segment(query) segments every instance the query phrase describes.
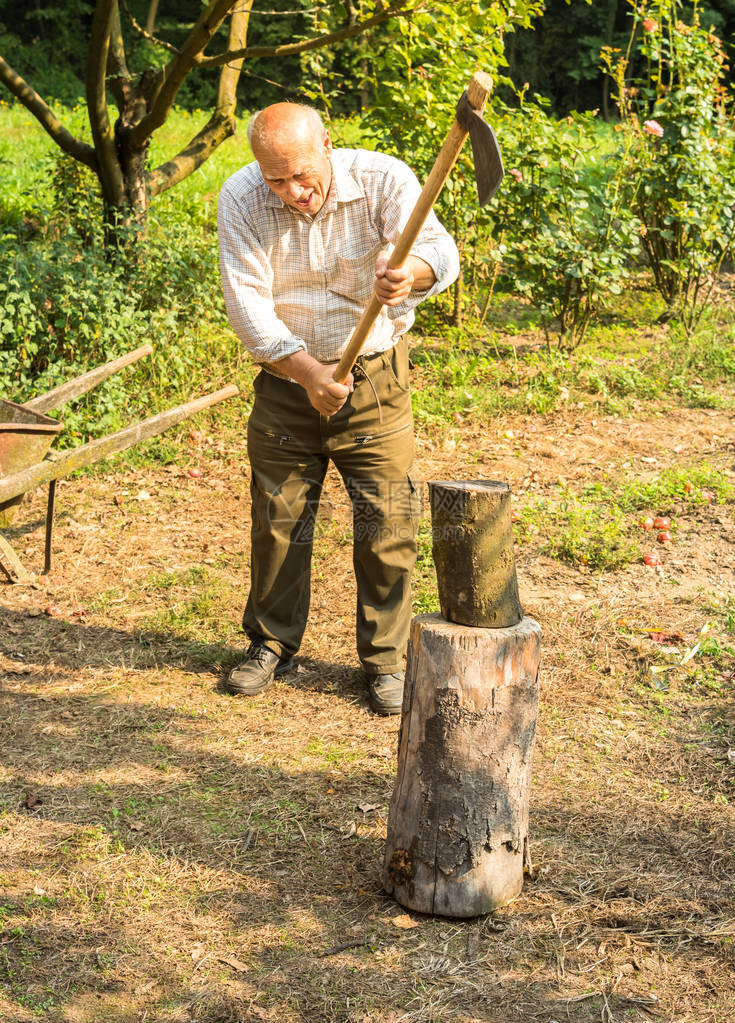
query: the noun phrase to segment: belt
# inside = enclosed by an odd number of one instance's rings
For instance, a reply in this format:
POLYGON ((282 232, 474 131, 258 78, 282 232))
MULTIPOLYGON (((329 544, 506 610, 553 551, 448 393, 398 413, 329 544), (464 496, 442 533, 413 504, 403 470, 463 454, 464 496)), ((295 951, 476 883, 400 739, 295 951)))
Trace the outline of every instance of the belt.
POLYGON ((356 365, 360 366, 386 355, 392 350, 390 349, 391 348, 365 355, 359 355, 355 361, 356 365))

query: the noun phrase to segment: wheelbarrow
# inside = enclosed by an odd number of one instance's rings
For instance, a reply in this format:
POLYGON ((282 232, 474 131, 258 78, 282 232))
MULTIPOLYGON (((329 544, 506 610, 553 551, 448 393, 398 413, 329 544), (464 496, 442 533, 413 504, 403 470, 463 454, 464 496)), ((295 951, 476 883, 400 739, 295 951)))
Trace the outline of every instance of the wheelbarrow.
POLYGON ((127 427, 115 433, 64 452, 50 453, 51 446, 64 423, 45 414, 82 395, 113 374, 152 352, 152 347, 147 344, 21 405, 0 398, 0 567, 10 581, 28 581, 29 575, 1 530, 11 525, 26 492, 48 481, 49 490, 45 525, 46 529, 44 575, 50 571, 54 505, 57 479, 157 435, 202 410, 239 393, 236 385, 230 385, 127 427))

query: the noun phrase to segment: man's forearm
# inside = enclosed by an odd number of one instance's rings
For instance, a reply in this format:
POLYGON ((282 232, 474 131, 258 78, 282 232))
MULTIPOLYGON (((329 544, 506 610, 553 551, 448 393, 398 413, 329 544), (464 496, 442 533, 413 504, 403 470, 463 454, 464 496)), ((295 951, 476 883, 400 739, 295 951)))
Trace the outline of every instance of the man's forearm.
POLYGON ((295 381, 306 389, 309 375, 314 373, 321 364, 305 351, 300 350, 274 362, 261 364, 274 370, 277 375, 287 377, 295 381))
POLYGON ((435 284, 436 278, 433 268, 424 260, 420 257, 413 255, 409 255, 404 265, 410 270, 413 276, 413 286, 412 290, 422 291, 427 290, 435 284))

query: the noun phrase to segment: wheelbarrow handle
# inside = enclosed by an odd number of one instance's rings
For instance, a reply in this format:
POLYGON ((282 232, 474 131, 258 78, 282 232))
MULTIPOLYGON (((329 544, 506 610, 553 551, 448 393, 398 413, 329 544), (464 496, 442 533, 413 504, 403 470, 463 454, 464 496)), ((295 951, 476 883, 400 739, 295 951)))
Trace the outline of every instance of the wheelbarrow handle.
POLYGON ((105 458, 161 433, 198 412, 239 393, 236 385, 229 385, 217 391, 193 400, 125 428, 113 434, 89 442, 76 448, 60 452, 55 458, 28 467, 0 480, 0 504, 50 480, 58 478, 105 458))
POLYGON ((151 354, 154 348, 149 344, 145 344, 139 348, 88 372, 24 403, 26 408, 38 412, 47 412, 58 408, 62 405, 84 394, 118 371, 143 357, 151 354))

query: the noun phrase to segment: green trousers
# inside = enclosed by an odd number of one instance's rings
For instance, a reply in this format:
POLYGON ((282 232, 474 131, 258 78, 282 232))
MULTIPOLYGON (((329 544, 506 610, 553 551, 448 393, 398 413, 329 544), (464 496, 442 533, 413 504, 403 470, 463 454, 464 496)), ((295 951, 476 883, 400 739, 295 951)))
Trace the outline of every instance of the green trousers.
POLYGON ((340 472, 353 506, 353 563, 357 586, 356 635, 358 657, 368 675, 402 670, 411 616, 410 578, 416 555, 415 536, 419 518, 418 495, 411 477, 414 444, 406 341, 402 338, 392 350, 359 361, 355 368, 355 389, 342 409, 330 419, 319 414, 310 404, 303 387, 263 371, 254 381, 255 401, 248 425, 248 452, 251 468, 252 526, 251 587, 242 623, 249 638, 262 640, 282 656, 295 653, 300 645, 309 612, 311 561, 315 521, 322 487, 330 458, 340 472))

